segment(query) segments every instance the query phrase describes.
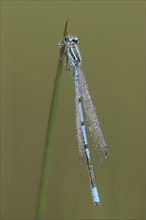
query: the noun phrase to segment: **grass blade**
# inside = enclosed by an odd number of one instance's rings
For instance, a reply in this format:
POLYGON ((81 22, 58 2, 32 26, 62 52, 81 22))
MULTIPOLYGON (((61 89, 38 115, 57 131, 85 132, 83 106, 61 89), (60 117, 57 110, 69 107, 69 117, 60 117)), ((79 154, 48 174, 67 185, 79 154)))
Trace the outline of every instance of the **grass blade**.
MULTIPOLYGON (((65 47, 61 47, 60 50, 60 55, 56 72, 56 76, 54 81, 54 85, 52 94, 50 107, 49 112, 47 127, 45 144, 43 157, 42 164, 40 179, 37 202, 36 213, 36 219, 38 220, 42 220, 44 219, 45 211, 45 207, 47 191, 48 187, 49 167, 50 153, 52 137, 53 127, 55 123, 55 119, 57 107, 58 98, 59 94, 59 89, 61 78, 61 74, 63 67, 63 60, 60 59, 64 53, 65 47)), ((67 19, 64 30, 63 35, 63 37, 66 36, 67 32, 68 19, 67 19)))

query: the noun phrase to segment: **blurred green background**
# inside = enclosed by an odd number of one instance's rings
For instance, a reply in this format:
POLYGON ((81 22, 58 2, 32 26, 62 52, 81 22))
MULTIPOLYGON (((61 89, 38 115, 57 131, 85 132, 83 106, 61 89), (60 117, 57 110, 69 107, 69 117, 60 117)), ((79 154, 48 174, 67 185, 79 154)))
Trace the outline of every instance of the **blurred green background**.
POLYGON ((46 213, 46 219, 145 219, 145 194, 144 119, 144 65, 145 61, 144 48, 145 35, 144 30, 145 23, 144 16, 144 1, 1 1, 1 112, 2 116, 1 143, 1 219, 34 219, 42 156, 43 156, 45 133, 52 90, 59 54, 57 43, 61 40, 65 22, 69 15, 69 24, 68 29, 69 33, 77 35, 80 39, 79 45, 83 61, 83 69, 85 73, 91 95, 98 114, 106 141, 109 147, 109 159, 105 164, 101 164, 97 154, 92 145, 93 141, 89 140, 96 180, 101 200, 101 208, 93 208, 86 165, 86 159, 80 166, 77 149, 74 106, 74 88, 71 73, 67 72, 62 73, 59 101, 53 135, 51 154, 46 213))

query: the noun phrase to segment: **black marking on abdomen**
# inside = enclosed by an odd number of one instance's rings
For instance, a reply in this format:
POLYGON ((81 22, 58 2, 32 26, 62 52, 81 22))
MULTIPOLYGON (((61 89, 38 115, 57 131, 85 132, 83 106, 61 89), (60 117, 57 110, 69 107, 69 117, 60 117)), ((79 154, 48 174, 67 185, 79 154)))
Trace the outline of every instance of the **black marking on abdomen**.
POLYGON ((84 121, 81 121, 81 126, 85 126, 84 121))

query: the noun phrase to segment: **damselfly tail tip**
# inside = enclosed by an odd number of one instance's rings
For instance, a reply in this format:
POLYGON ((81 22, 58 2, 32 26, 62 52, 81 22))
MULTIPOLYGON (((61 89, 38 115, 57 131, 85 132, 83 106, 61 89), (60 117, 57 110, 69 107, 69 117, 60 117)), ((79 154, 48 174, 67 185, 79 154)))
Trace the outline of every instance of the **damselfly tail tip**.
POLYGON ((100 202, 94 202, 94 206, 96 207, 100 207, 100 202))

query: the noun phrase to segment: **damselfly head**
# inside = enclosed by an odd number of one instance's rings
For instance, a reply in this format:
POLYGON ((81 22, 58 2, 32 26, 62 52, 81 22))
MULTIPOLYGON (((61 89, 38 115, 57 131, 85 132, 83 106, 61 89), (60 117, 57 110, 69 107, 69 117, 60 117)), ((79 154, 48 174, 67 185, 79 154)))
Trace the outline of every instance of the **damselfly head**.
POLYGON ((64 39, 64 44, 68 46, 71 46, 78 43, 79 42, 79 38, 75 36, 66 36, 64 39))

